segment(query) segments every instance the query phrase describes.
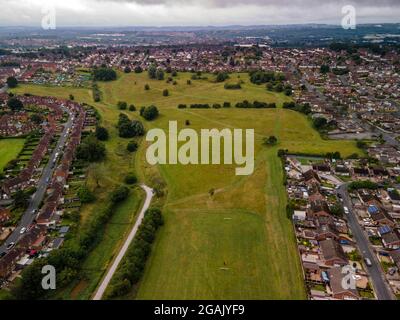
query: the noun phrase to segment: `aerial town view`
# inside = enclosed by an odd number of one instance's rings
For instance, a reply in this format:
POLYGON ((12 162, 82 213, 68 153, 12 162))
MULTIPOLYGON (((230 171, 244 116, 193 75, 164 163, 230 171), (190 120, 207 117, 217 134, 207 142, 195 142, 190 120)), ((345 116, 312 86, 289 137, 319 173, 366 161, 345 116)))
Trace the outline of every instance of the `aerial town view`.
MULTIPOLYGON (((278 1, 273 0, 227 1, 122 0, 20 1, 0 0, 2 10, 0 14, 0 300, 82 300, 169 301, 326 300, 399 300, 400 294, 400 5, 398 1, 278 1)), ((159 314, 188 316, 189 309, 170 309, 160 305, 159 314)), ((229 315, 241 315, 245 310, 232 304, 219 312, 229 315)), ((219 308, 203 312, 218 314, 219 308)))

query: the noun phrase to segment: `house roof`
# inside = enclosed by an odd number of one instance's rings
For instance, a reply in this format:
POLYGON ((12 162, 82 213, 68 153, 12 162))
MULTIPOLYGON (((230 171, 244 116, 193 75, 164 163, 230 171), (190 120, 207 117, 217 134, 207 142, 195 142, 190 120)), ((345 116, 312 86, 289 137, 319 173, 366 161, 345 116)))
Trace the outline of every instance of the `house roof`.
POLYGON ((325 260, 340 259, 346 261, 348 260, 341 246, 337 241, 332 239, 328 239, 320 242, 320 246, 322 251, 322 254, 325 260))

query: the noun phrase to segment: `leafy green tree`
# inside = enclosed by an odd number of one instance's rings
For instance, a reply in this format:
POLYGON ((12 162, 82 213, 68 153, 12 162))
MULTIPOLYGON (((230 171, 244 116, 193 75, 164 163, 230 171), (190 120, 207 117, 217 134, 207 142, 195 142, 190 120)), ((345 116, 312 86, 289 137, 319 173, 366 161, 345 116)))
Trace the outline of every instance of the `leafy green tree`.
POLYGON ((273 146, 277 144, 278 143, 278 139, 274 136, 271 136, 267 138, 264 141, 264 143, 267 145, 273 146))
POLYGON ((78 146, 76 154, 77 158, 83 160, 90 162, 96 162, 100 161, 104 159, 106 155, 106 149, 103 143, 99 142, 96 138, 96 137, 91 135, 84 139, 80 145, 78 146))
POLYGON ((43 119, 44 118, 40 115, 36 113, 32 114, 30 117, 30 121, 31 121, 36 124, 39 125, 41 122, 42 124, 43 119))
POLYGON ((10 109, 15 112, 15 111, 19 111, 23 109, 24 107, 23 103, 17 98, 13 97, 9 99, 7 104, 10 109))
POLYGON ((164 80, 164 71, 161 69, 157 69, 156 74, 157 81, 158 80, 164 80))
POLYGON ((130 152, 136 152, 138 149, 138 144, 134 141, 130 141, 132 142, 129 142, 127 146, 127 150, 130 152))
POLYGON ((84 203, 90 203, 94 201, 95 201, 96 197, 95 196, 86 186, 83 186, 79 188, 77 194, 80 199, 81 202, 84 203))
POLYGON ((18 83, 18 80, 14 77, 10 76, 12 77, 8 77, 6 81, 7 84, 9 88, 13 88, 17 87, 18 83))
POLYGON ((143 72, 143 70, 141 66, 136 66, 134 70, 134 72, 138 74, 143 72))
POLYGON ((164 97, 168 97, 169 95, 169 90, 168 89, 164 89, 163 91, 163 95, 164 97))
POLYGON ((116 71, 110 68, 102 67, 100 68, 96 68, 93 70, 93 74, 94 80, 99 81, 112 81, 117 79, 117 76, 116 71))
POLYGON ((148 121, 151 121, 157 118, 159 114, 159 112, 156 106, 153 105, 145 108, 144 109, 142 113, 141 112, 142 117, 148 121))
POLYGON ((107 141, 109 139, 109 135, 108 130, 104 127, 99 126, 97 127, 96 128, 95 135, 98 140, 103 141, 107 141))
POLYGON ((118 109, 121 110, 126 110, 127 108, 127 103, 122 101, 119 101, 117 105, 118 109))
POLYGON ((326 74, 330 72, 330 67, 327 65, 321 65, 320 69, 320 73, 322 74, 326 74))
POLYGON ((131 185, 136 184, 138 180, 135 174, 131 173, 129 174, 125 177, 124 182, 129 185, 131 185))
POLYGON ((116 190, 112 192, 110 197, 111 201, 115 204, 119 203, 123 201, 128 197, 129 193, 130 192, 128 187, 124 186, 121 186, 116 189, 116 190))
POLYGON ((153 64, 149 67, 148 71, 148 75, 150 79, 156 79, 157 77, 157 67, 153 64))

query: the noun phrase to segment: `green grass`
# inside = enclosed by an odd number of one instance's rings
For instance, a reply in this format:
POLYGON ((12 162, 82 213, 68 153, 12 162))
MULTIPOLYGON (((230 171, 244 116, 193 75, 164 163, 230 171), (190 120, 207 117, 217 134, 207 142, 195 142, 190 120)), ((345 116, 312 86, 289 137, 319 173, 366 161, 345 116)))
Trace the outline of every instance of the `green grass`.
MULTIPOLYGON (((54 96, 67 98, 70 93, 74 94, 76 100, 92 104, 99 110, 103 118, 103 123, 110 131, 113 139, 106 145, 110 155, 105 163, 93 167, 89 179, 89 185, 95 188, 95 176, 101 176, 101 190, 121 180, 124 173, 135 167, 138 175, 149 185, 154 185, 154 181, 165 180, 168 192, 163 202, 166 223, 159 233, 142 281, 137 292, 132 292, 131 298, 146 299, 305 299, 306 295, 291 222, 286 215, 286 193, 283 185, 282 164, 276 155, 279 148, 301 153, 316 154, 339 151, 344 157, 359 151, 353 141, 337 141, 323 140, 305 116, 290 110, 279 109, 245 110, 241 109, 177 110, 177 104, 238 102, 245 99, 276 103, 280 105, 289 99, 283 95, 267 92, 265 87, 250 84, 247 75, 239 75, 245 82, 242 90, 225 90, 222 83, 217 84, 210 81, 192 81, 192 87, 185 84, 192 74, 179 74, 177 87, 161 81, 149 80, 145 74, 120 74, 117 81, 98 84, 103 92, 103 102, 93 103, 90 91, 86 89, 44 88, 36 86, 21 86, 15 91, 54 96), (115 107, 119 100, 137 106, 156 104, 162 114, 156 121, 146 124, 147 128, 168 128, 168 121, 177 120, 179 128, 183 128, 186 120, 190 120, 191 128, 198 130, 205 128, 254 128, 256 133, 256 165, 254 174, 247 177, 236 177, 234 165, 185 166, 173 165, 150 167, 145 160, 146 143, 142 143, 136 159, 127 161, 122 157, 125 141, 116 137, 115 125, 120 111, 115 107), (278 137, 279 144, 274 148, 262 146, 263 138, 271 135, 278 137), (171 97, 162 97, 162 91, 165 87, 169 89, 171 97), (212 198, 209 194, 210 188, 217 190, 212 198), (150 91, 143 90, 146 83, 152 87, 150 91)), ((82 220, 88 219, 100 202, 82 210, 82 220)), ((92 265, 100 263, 96 258, 89 259, 92 265)), ((83 293, 90 286, 80 284, 83 293)), ((137 113, 125 112, 132 117, 138 117, 137 113)), ((232 75, 230 81, 236 81, 237 75, 232 75)), ((118 243, 114 241, 114 248, 118 247, 118 243)), ((85 292, 80 297, 87 297, 85 292)))
POLYGON ((0 172, 2 172, 4 168, 10 160, 16 159, 19 153, 22 149, 24 144, 24 139, 0 139, 0 172))

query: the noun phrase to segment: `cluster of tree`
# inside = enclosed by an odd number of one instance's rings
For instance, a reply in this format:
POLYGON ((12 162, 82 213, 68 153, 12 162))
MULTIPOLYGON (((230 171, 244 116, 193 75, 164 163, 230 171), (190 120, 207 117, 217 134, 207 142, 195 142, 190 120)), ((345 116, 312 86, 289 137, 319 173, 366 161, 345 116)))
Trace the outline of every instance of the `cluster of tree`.
POLYGON ((284 85, 282 82, 278 81, 273 81, 275 82, 268 82, 266 86, 267 90, 270 91, 279 92, 277 93, 285 92, 283 93, 287 96, 291 96, 293 91, 292 86, 289 84, 284 85))
POLYGON ((140 121, 136 120, 131 121, 128 116, 124 114, 120 114, 118 123, 117 127, 119 131, 119 136, 123 138, 131 138, 141 136, 143 136, 145 132, 143 125, 140 121))
POLYGON ((18 81, 15 77, 11 76, 12 77, 8 77, 6 81, 7 84, 9 88, 13 88, 17 87, 18 83, 18 81))
POLYGON ((150 66, 148 70, 148 75, 150 79, 164 80, 164 71, 162 69, 158 68, 157 68, 154 64, 150 66))
POLYGON ((104 144, 97 139, 95 135, 91 135, 87 137, 86 137, 78 147, 77 150, 76 155, 77 159, 84 160, 90 162, 96 162, 101 161, 105 158, 106 154, 106 149, 104 144))
POLYGON ((77 194, 82 204, 83 203, 92 203, 96 198, 94 194, 86 187, 88 186, 82 186, 78 189, 77 194))
POLYGON ((225 89, 228 90, 240 90, 242 87, 240 83, 232 84, 226 83, 224 86, 225 89))
POLYGON ((110 299, 123 296, 129 292, 136 283, 137 285, 143 274, 147 259, 151 251, 152 242, 154 242, 157 231, 164 223, 161 211, 158 209, 149 209, 146 213, 133 242, 129 248, 126 256, 117 271, 111 282, 110 288, 107 294, 106 298, 110 299))
POLYGON ((320 69, 320 73, 322 74, 326 74, 330 72, 330 68, 329 65, 324 64, 322 65, 321 65, 320 69))
POLYGON ((33 113, 30 117, 30 122, 31 120, 34 124, 38 125, 43 122, 43 116, 37 113, 33 113))
POLYGON ((117 79, 117 73, 111 68, 103 67, 99 67, 101 68, 95 68, 93 71, 93 76, 94 80, 99 81, 112 81, 117 79))
POLYGON ((142 116, 145 120, 150 121, 154 120, 158 117, 159 113, 158 109, 156 106, 152 105, 148 107, 142 107, 140 111, 140 116, 142 116))
POLYGON ((15 61, 4 61, 0 63, 0 67, 19 67, 21 66, 19 62, 15 61))
POLYGON ((267 83, 272 82, 278 81, 281 82, 286 80, 285 76, 281 73, 276 73, 272 71, 253 71, 249 73, 251 83, 259 85, 267 83))
POLYGON ((101 92, 96 82, 93 82, 92 89, 93 96, 93 100, 96 102, 100 102, 101 100, 101 92))
POLYGON ((334 74, 339 76, 341 75, 345 75, 349 73, 349 69, 347 68, 333 68, 332 71, 334 74))
POLYGON ((341 153, 337 151, 335 152, 329 152, 324 156, 328 159, 333 160, 333 159, 338 160, 342 159, 341 153))
POLYGON ((322 117, 317 117, 312 120, 313 125, 316 130, 320 131, 324 130, 328 128, 328 120, 326 118, 322 117))
POLYGON ((15 112, 20 111, 24 108, 24 107, 23 103, 19 99, 15 97, 12 97, 8 100, 7 105, 11 110, 15 112))
MULTIPOLYGON (((190 107, 192 109, 210 109, 211 107, 215 109, 224 108, 229 108, 231 107, 231 103, 229 102, 224 102, 222 105, 218 103, 216 103, 211 106, 208 104, 191 104, 190 107)), ((186 109, 188 106, 185 104, 179 104, 178 107, 178 109, 186 109)))
POLYGON ((228 73, 223 72, 219 72, 216 77, 216 82, 221 83, 219 82, 223 82, 228 79, 229 79, 229 77, 228 73))
POLYGON ((131 73, 132 70, 131 69, 129 66, 126 66, 124 69, 124 73, 131 73))
POLYGON ((349 184, 349 189, 352 190, 367 189, 371 190, 375 190, 379 188, 379 185, 369 180, 364 180, 366 181, 354 181, 349 184))
POLYGON ((63 288, 78 278, 82 264, 84 260, 92 249, 98 244, 102 237, 103 233, 101 231, 112 216, 115 211, 115 208, 119 203, 127 198, 129 194, 129 188, 123 186, 116 189, 110 196, 110 203, 92 219, 80 236, 66 241, 61 249, 52 251, 48 257, 37 259, 23 271, 21 280, 12 288, 12 293, 13 297, 19 300, 32 300, 44 298, 48 295, 49 291, 43 289, 41 284, 43 277, 42 268, 47 265, 52 265, 57 271, 56 278, 57 288, 63 288))
POLYGON ((97 126, 95 131, 95 135, 98 140, 103 141, 107 141, 109 138, 109 134, 107 129, 103 127, 99 126, 97 126))
POLYGON ((277 108, 276 103, 270 103, 255 101, 252 103, 247 100, 242 101, 244 102, 239 102, 234 106, 237 108, 254 108, 258 109, 265 108, 277 108))
POLYGON ((283 108, 286 109, 290 109, 304 114, 307 115, 311 113, 311 107, 309 103, 299 104, 294 103, 296 102, 284 102, 283 104, 283 108))

